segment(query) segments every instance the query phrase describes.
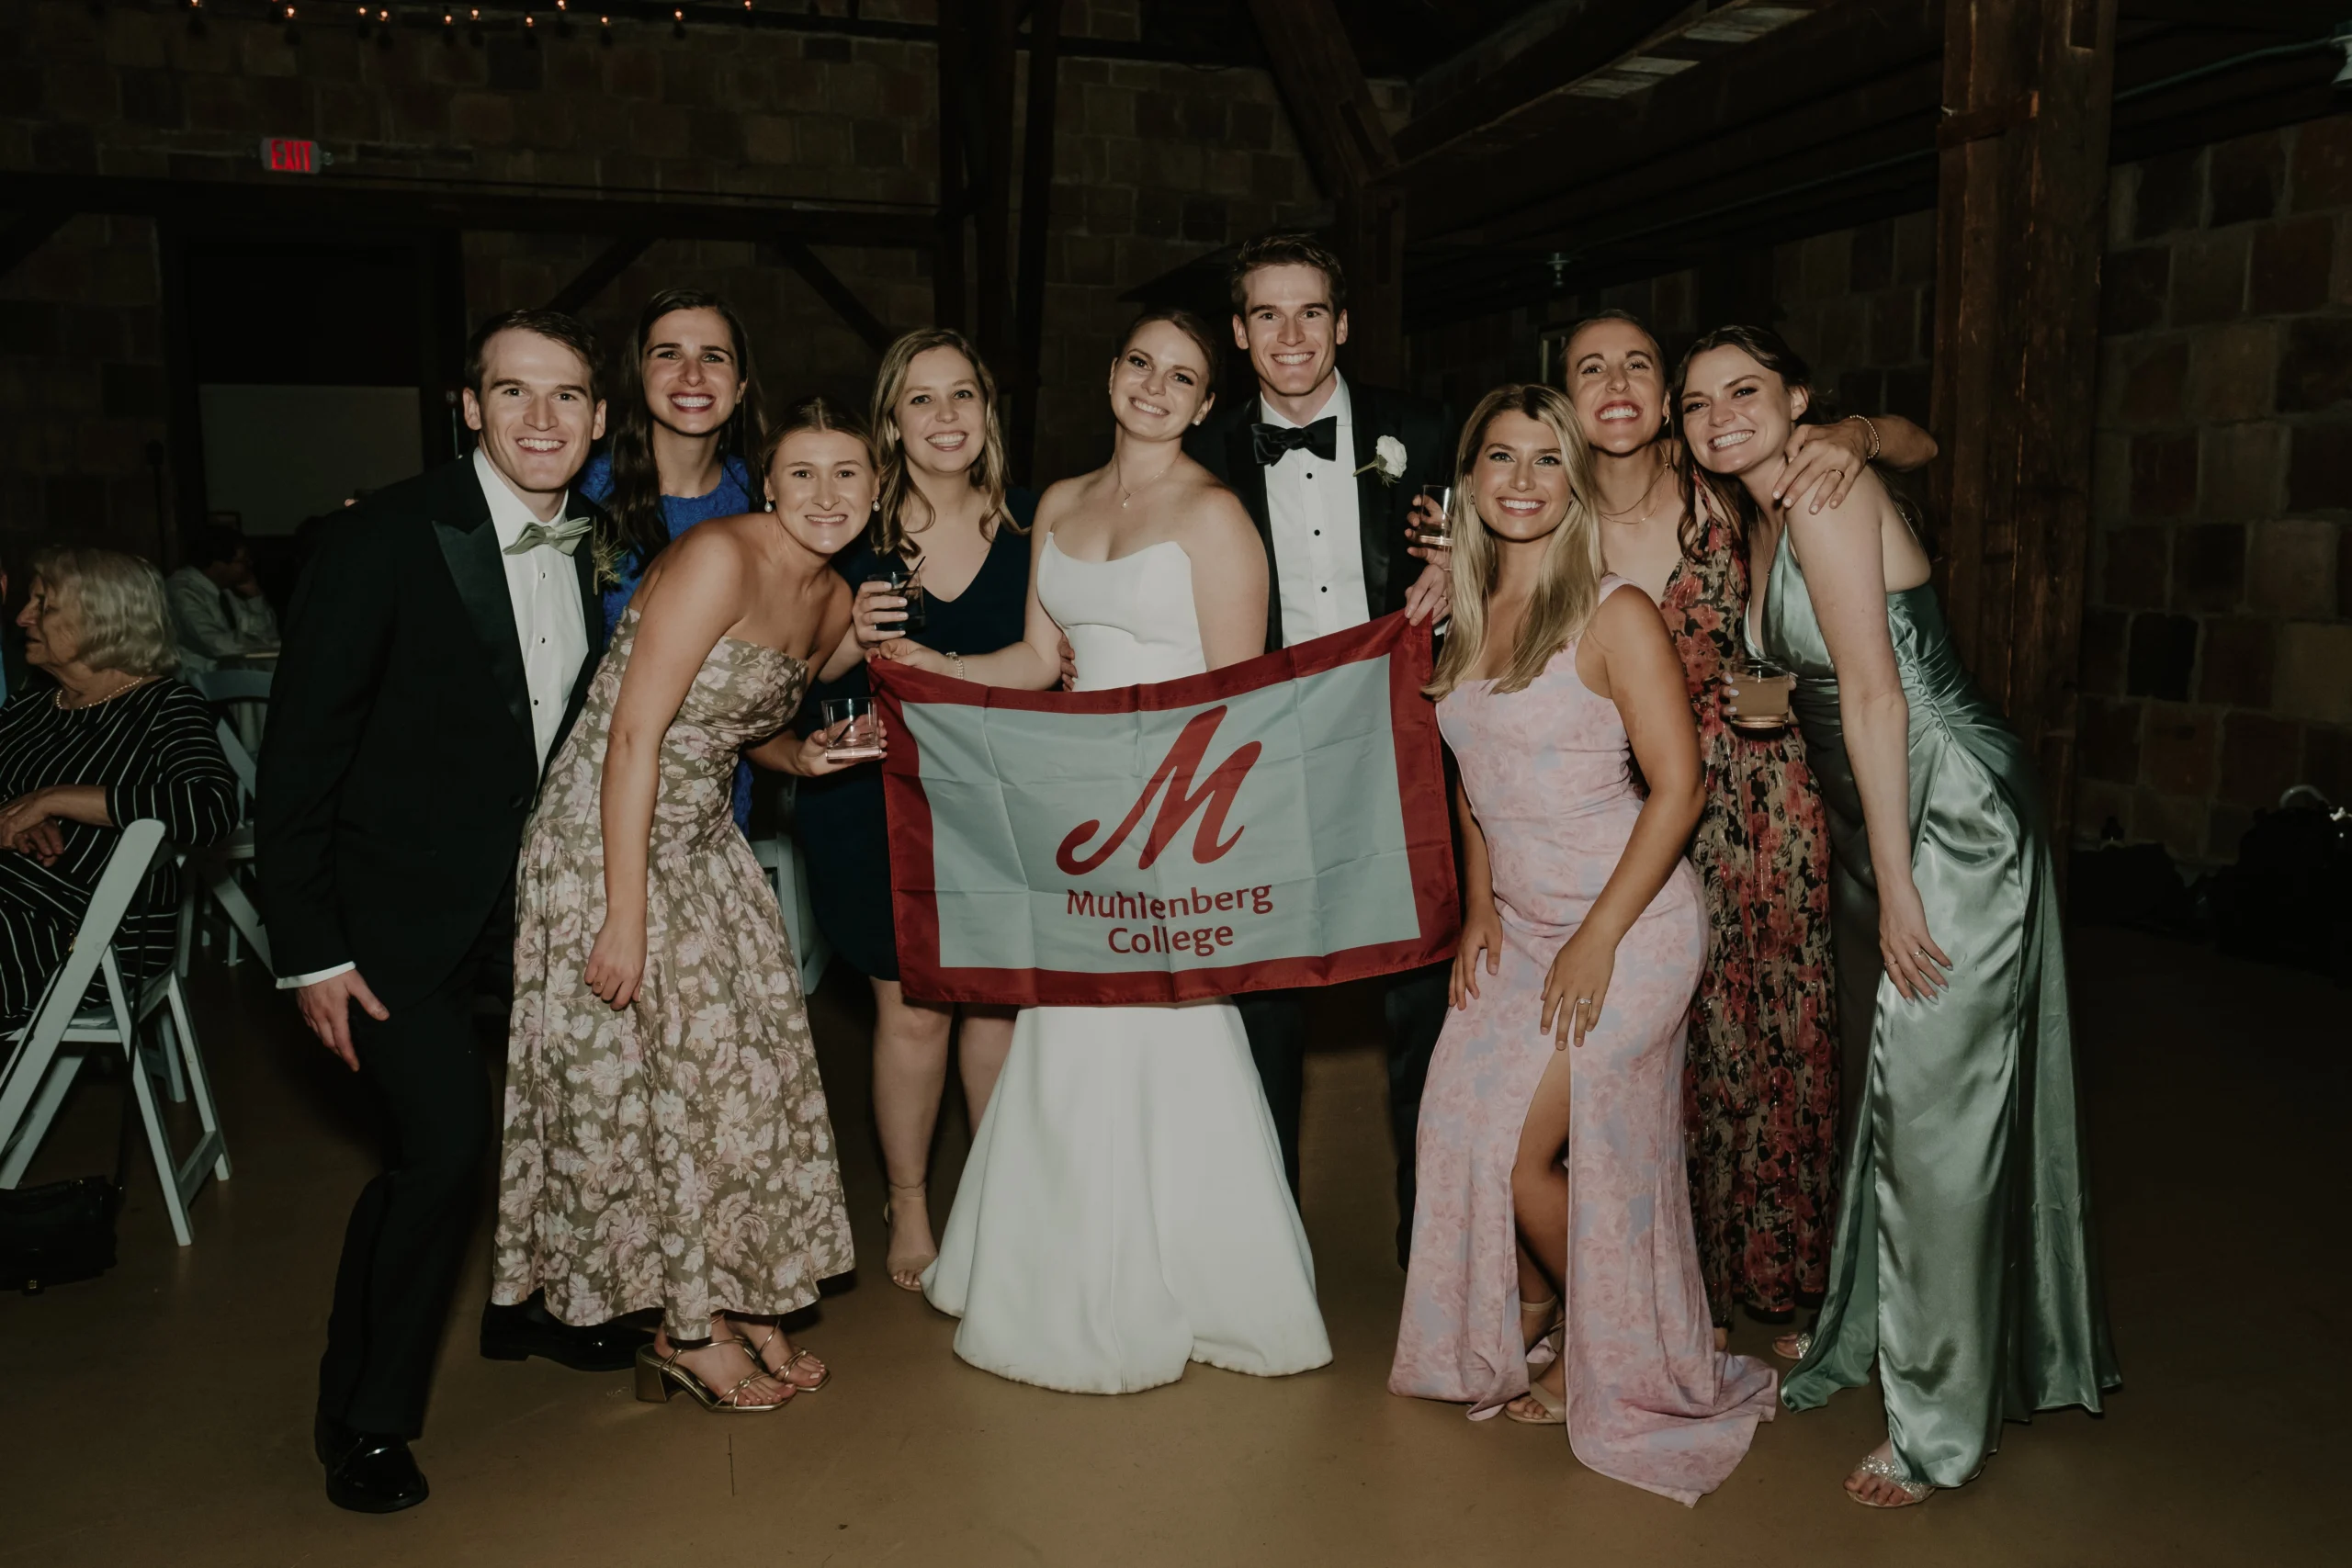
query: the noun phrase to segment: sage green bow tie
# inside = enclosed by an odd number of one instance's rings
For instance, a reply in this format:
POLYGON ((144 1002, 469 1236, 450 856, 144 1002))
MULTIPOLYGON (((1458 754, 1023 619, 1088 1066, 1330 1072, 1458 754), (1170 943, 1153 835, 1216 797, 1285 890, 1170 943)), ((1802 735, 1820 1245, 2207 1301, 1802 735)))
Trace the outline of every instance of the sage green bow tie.
POLYGON ((536 522, 526 525, 514 543, 504 547, 505 555, 521 555, 544 544, 551 546, 568 556, 574 554, 582 542, 591 534, 594 519, 585 515, 566 519, 551 525, 545 525, 536 522))

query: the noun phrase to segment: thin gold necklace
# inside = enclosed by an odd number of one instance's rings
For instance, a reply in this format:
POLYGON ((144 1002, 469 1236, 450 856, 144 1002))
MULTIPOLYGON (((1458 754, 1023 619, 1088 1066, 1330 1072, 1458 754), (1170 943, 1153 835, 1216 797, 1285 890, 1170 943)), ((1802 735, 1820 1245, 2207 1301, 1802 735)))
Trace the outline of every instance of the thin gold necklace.
POLYGON ((1122 498, 1120 503, 1121 509, 1126 509, 1134 497, 1166 477, 1172 469, 1177 459, 1171 459, 1159 473, 1139 486, 1130 489, 1125 484, 1118 462, 1114 460, 1114 482, 1121 491, 1122 498))
MULTIPOLYGON (((1648 501, 1657 487, 1658 481, 1669 471, 1670 464, 1661 461, 1648 484, 1635 502, 1637 506, 1648 501)), ((1633 508, 1613 513, 1596 505, 1596 510, 1604 523, 1617 523, 1632 512, 1633 508)), ((1639 527, 1645 525, 1655 514, 1657 507, 1654 502, 1633 526, 1639 527)))

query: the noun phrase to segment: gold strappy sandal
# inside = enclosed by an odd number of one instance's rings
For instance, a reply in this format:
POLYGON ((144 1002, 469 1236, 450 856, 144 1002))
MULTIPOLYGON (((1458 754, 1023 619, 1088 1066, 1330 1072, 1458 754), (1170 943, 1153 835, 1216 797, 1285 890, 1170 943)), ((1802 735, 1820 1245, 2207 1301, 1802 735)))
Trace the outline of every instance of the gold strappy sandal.
POLYGON ((675 1393, 685 1392, 707 1412, 729 1414, 760 1414, 783 1408, 799 1392, 798 1385, 773 1377, 764 1367, 733 1384, 722 1393, 715 1393, 690 1370, 678 1364, 679 1356, 707 1346, 679 1348, 674 1345, 667 1356, 658 1356, 650 1344, 639 1348, 635 1361, 636 1398, 646 1403, 667 1403, 675 1393), (744 1390, 764 1378, 778 1382, 788 1391, 783 1399, 764 1404, 738 1403, 744 1390))
POLYGON ((766 1325, 765 1337, 754 1342, 739 1323, 736 1337, 770 1377, 801 1393, 814 1393, 825 1387, 831 1376, 831 1369, 812 1351, 805 1348, 796 1348, 782 1368, 769 1367, 766 1361, 766 1347, 779 1337, 781 1330, 772 1325, 766 1325), (819 1374, 815 1382, 804 1384, 792 1380, 791 1371, 804 1361, 813 1364, 819 1374))

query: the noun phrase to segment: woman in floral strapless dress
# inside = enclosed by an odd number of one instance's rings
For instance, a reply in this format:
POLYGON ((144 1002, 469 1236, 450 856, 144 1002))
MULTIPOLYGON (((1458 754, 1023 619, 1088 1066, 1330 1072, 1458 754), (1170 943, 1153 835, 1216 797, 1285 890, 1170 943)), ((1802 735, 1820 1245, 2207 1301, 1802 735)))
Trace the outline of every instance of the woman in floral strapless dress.
POLYGON ((1438 1043, 1422 1102, 1417 1157, 1420 1175, 1405 1306, 1389 1387, 1396 1393, 1469 1404, 1472 1414, 1566 1427, 1570 1449, 1589 1468, 1689 1505, 1724 1482, 1773 1408, 1774 1372, 1715 1348, 1691 1224, 1683 1152, 1681 1077, 1686 1020, 1707 950, 1707 927, 1695 873, 1680 852, 1702 807, 1701 765, 1679 664, 1653 604, 1631 582, 1602 575, 1586 450, 1573 407, 1548 387, 1511 387, 1489 395, 1466 427, 1454 491, 1454 625, 1433 682, 1442 727, 1460 766, 1465 913, 1452 1013, 1438 1043), (1645 799, 1630 774, 1637 760, 1650 787, 1645 799))
POLYGON ((683 1389, 710 1409, 772 1410, 829 1375, 811 1353, 793 1348, 774 1321, 815 1301, 819 1280, 848 1270, 854 1258, 834 1144, 794 962, 773 894, 730 813, 735 757, 806 775, 830 771, 823 733, 802 741, 787 732, 818 651, 839 645, 850 621, 850 592, 827 561, 863 532, 874 501, 873 464, 861 429, 820 403, 805 405, 769 443, 766 468, 776 511, 711 521, 687 534, 656 559, 624 617, 533 814, 518 874, 518 931, 492 1300, 517 1303, 540 1289, 559 1320, 582 1325, 659 1306, 662 1331, 639 1360, 640 1397, 683 1389))

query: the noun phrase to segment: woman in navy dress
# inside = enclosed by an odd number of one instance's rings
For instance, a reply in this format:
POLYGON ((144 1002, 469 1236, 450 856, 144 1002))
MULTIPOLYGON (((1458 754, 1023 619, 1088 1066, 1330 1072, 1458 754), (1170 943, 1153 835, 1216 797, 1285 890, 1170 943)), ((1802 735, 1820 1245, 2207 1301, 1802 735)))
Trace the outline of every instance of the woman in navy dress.
MULTIPOLYGON (((1025 518, 1008 497, 994 379, 963 335, 937 327, 910 333, 890 347, 877 375, 872 415, 881 487, 868 541, 834 559, 857 593, 854 626, 810 698, 868 694, 865 650, 901 635, 905 599, 874 580, 893 565, 914 572, 928 611, 922 640, 951 657, 993 651, 1023 637, 1029 561, 1025 518)), ((1012 1042, 1012 1010, 965 1006, 957 1032, 956 1007, 907 999, 900 990, 892 919, 887 825, 879 770, 857 769, 800 783, 796 809, 818 922, 835 951, 870 980, 875 994, 874 1103, 890 1193, 886 1268, 894 1284, 913 1292, 937 1250, 926 1201, 930 1152, 946 1076, 951 1032, 956 1033, 970 1121, 978 1125, 1012 1042)))
MULTIPOLYGON (((615 426, 608 450, 591 458, 578 479, 578 491, 607 511, 616 547, 603 600, 606 644, 653 557, 688 528, 707 520, 763 510, 763 487, 748 458, 763 436, 762 401, 748 336, 733 310, 714 293, 678 288, 655 294, 642 311, 614 402, 615 426)), ((739 761, 733 784, 733 815, 740 829, 749 823, 751 768, 739 761)))

